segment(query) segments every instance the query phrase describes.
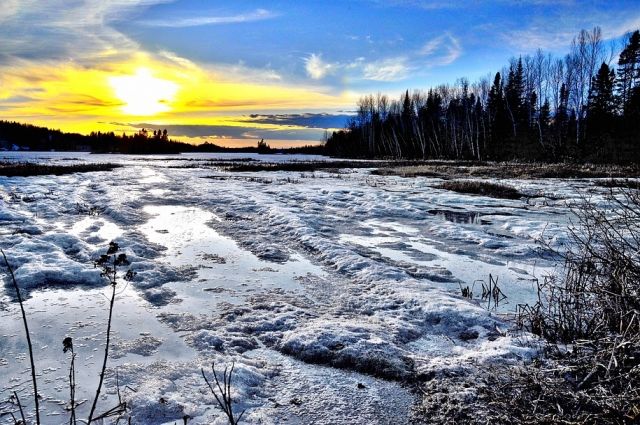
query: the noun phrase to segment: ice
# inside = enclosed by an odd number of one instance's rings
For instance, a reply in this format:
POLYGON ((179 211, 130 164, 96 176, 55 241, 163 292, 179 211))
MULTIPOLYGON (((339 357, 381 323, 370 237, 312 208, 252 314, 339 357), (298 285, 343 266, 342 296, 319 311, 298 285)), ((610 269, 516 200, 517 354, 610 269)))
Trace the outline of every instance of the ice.
MULTIPOLYGON (((193 424, 225 423, 200 373, 203 367, 208 374, 214 361, 218 372, 235 362, 233 397, 248 423, 390 423, 411 416, 415 396, 404 383, 427 378, 444 371, 473 374, 481 365, 520 361, 536 354, 522 342, 531 337, 510 329, 504 318, 519 303, 535 300, 535 282, 557 267, 553 257, 540 258, 541 239, 559 249, 567 239, 564 230, 572 218, 567 205, 580 200, 579 190, 590 190, 593 201, 601 203, 603 191, 588 181, 507 181, 530 198, 510 201, 467 195, 432 188, 440 179, 374 176, 366 169, 308 173, 282 172, 229 173, 209 166, 213 158, 282 161, 309 159, 301 156, 218 155, 142 156, 7 152, 6 159, 62 163, 114 161, 125 166, 110 172, 0 179, 0 246, 6 253, 26 301, 36 353, 46 424, 66 422, 68 355, 62 353, 61 339, 72 335, 78 355, 79 399, 89 400, 95 388, 105 336, 109 286, 93 263, 112 240, 118 243, 137 274, 131 282, 120 281, 115 304, 113 340, 104 397, 99 402, 100 412, 114 406, 117 380, 129 405, 133 423, 181 423, 186 414, 193 424), (478 297, 490 274, 508 299, 494 310, 478 297), (470 286, 474 299, 462 299, 460 288, 470 286)), ((15 388, 28 401, 29 375, 23 332, 11 282, 3 272, 0 306, 0 396, 4 398, 15 388)), ((85 416, 89 404, 84 402, 79 411, 85 416)))

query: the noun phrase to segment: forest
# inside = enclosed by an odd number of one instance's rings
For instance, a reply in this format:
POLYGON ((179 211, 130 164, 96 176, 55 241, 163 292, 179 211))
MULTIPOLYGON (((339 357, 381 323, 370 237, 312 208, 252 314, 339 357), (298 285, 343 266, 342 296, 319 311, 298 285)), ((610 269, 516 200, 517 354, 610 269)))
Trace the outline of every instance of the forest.
POLYGON ((192 152, 263 153, 312 154, 324 154, 323 146, 304 146, 281 149, 272 148, 264 139, 258 140, 255 146, 241 147, 227 147, 208 142, 196 145, 170 139, 167 130, 142 128, 137 133, 129 135, 125 134, 118 135, 113 132, 93 131, 87 135, 76 133, 69 133, 30 124, 0 120, 0 149, 4 150, 63 151, 87 151, 98 154, 116 153, 125 154, 175 154, 192 152))
POLYGON ((396 101, 383 94, 365 96, 358 101, 356 113, 344 130, 333 132, 325 146, 327 154, 343 157, 423 159, 517 160, 530 161, 579 161, 615 163, 637 162, 640 158, 640 34, 637 30, 626 37, 624 47, 604 42, 601 28, 597 27, 590 31, 582 30, 573 40, 569 53, 560 58, 539 49, 534 54, 511 59, 509 64, 494 74, 471 83, 465 78, 458 79, 455 84, 443 84, 424 91, 407 91, 396 101))

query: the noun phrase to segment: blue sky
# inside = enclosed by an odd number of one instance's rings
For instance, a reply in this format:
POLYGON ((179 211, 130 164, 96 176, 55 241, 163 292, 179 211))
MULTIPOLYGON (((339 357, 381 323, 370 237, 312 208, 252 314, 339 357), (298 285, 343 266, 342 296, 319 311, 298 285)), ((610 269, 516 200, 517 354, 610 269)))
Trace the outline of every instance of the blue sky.
POLYGON ((606 38, 614 38, 640 25, 640 6, 637 1, 604 2, 559 0, 487 1, 450 2, 413 0, 281 1, 236 1, 227 3, 197 0, 182 0, 141 9, 130 21, 118 23, 118 28, 149 50, 167 50, 180 53, 199 62, 236 64, 241 63, 251 68, 270 69, 295 81, 310 79, 323 82, 336 89, 379 90, 396 90, 409 87, 423 87, 452 80, 459 76, 476 77, 498 69, 511 57, 532 52, 539 47, 558 54, 566 53, 571 40, 580 29, 601 25, 606 38))
MULTIPOLYGON (((184 0, 2 0, 0 27, 0 109, 9 118, 46 123, 57 121, 62 128, 83 129, 98 123, 115 122, 132 124, 153 122, 170 125, 211 125, 222 138, 220 128, 231 123, 230 117, 236 116, 247 127, 252 115, 283 114, 289 126, 292 115, 350 110, 360 94, 380 92, 396 96, 406 89, 421 89, 467 76, 471 81, 499 70, 511 57, 534 52, 538 48, 559 55, 565 54, 578 30, 601 26, 606 40, 621 40, 625 33, 640 27, 640 7, 637 1, 507 0, 454 2, 418 0, 270 1, 247 0, 225 1, 184 0), (117 115, 118 105, 132 100, 112 97, 106 87, 113 76, 135 74, 140 65, 151 69, 147 74, 176 84, 169 94, 177 99, 159 98, 153 111, 163 111, 152 117, 117 115), (46 102, 62 102, 66 116, 55 116, 57 110, 43 106, 46 102), (211 123, 206 120, 226 116, 228 121, 211 123)), ((288 134, 302 134, 309 127, 309 139, 315 138, 330 120, 303 115, 298 127, 287 128, 288 134)), ((236 123, 232 138, 237 139, 240 125, 236 123)), ((279 125, 268 120, 261 118, 262 125, 279 125)), ((255 137, 257 132, 246 131, 247 136, 255 137)), ((272 137, 278 128, 268 128, 272 137)))

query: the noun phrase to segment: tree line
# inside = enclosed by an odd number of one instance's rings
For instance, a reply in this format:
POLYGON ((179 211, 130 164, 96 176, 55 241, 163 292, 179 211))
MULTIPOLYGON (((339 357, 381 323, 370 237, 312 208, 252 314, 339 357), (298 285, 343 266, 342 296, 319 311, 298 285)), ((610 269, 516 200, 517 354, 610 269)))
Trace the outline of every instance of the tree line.
POLYGON ((405 92, 398 101, 381 94, 365 96, 358 101, 356 115, 350 119, 344 130, 334 132, 325 143, 326 154, 345 157, 380 157, 418 159, 440 158, 445 159, 510 160, 624 162, 639 161, 640 154, 640 31, 628 35, 616 62, 615 50, 605 44, 599 27, 590 31, 583 30, 574 38, 569 53, 561 59, 538 49, 535 54, 511 59, 508 65, 495 74, 471 83, 465 78, 458 79, 455 84, 443 84, 425 91, 405 92))
POLYGON ((14 146, 19 149, 27 149, 35 151, 89 151, 93 153, 150 154, 173 154, 193 152, 218 153, 258 153, 312 154, 321 155, 325 153, 324 147, 319 145, 312 145, 279 149, 273 148, 263 139, 259 140, 256 145, 244 147, 225 147, 209 142, 195 145, 170 139, 168 131, 159 129, 155 130, 143 128, 134 134, 128 135, 124 133, 120 135, 110 132, 93 131, 87 135, 66 132, 18 122, 0 120, 0 150, 11 150, 14 146))

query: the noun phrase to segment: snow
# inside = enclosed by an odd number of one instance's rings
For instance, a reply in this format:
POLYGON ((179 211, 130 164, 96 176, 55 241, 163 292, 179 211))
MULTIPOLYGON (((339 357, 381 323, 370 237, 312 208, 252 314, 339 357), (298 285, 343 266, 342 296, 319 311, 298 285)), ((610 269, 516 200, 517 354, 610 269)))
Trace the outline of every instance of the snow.
MULTIPOLYGON (((527 336, 510 330, 502 318, 520 303, 534 300, 536 279, 555 271, 555 262, 539 258, 539 237, 558 247, 567 240, 563 230, 572 219, 567 204, 579 200, 579 191, 589 190, 596 201, 605 193, 587 180, 506 181, 531 198, 518 201, 465 195, 433 188, 441 179, 374 176, 365 169, 308 173, 277 172, 231 173, 206 165, 211 158, 281 161, 309 159, 301 156, 259 155, 104 156, 64 153, 5 152, 2 159, 61 163, 114 162, 126 165, 113 171, 55 176, 0 178, 0 246, 6 253, 25 297, 36 354, 45 423, 57 423, 66 418, 68 355, 62 353, 62 338, 72 335, 77 354, 78 400, 91 400, 100 366, 105 333, 109 288, 92 262, 116 240, 137 273, 132 282, 118 284, 109 372, 99 411, 114 407, 116 380, 129 404, 133 423, 180 423, 187 414, 191 424, 226 423, 201 375, 201 367, 210 374, 213 361, 218 372, 235 362, 233 396, 248 423, 399 423, 409 416, 416 398, 406 380, 448 370, 465 373, 494 362, 517 362, 535 354, 522 343, 527 336), (493 312, 477 299, 489 277, 497 278, 508 299, 493 312), (461 298, 460 287, 473 287, 474 301, 461 298)), ((0 397, 6 399, 15 388, 28 401, 29 372, 22 327, 11 283, 3 273, 4 284, 0 289, 0 397)), ((90 403, 82 403, 78 411, 85 416, 90 403)))

